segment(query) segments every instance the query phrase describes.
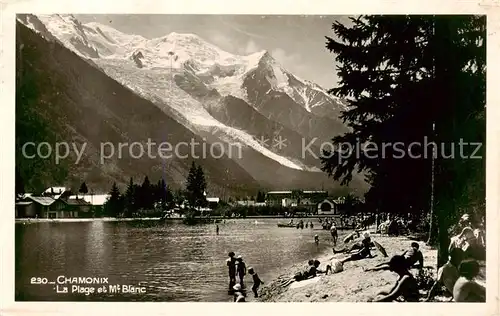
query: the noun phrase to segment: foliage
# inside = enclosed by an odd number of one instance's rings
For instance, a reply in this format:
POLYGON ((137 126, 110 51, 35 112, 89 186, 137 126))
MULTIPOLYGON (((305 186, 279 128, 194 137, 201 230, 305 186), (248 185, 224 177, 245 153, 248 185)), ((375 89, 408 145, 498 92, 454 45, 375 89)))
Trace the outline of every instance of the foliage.
POLYGON ((434 283, 436 278, 433 271, 428 268, 424 268, 419 270, 415 277, 417 282, 418 289, 421 290, 425 291, 429 291, 434 283))
POLYGON ((207 186, 203 170, 201 166, 196 166, 193 160, 187 179, 186 190, 185 194, 190 207, 196 208, 203 207, 207 205, 205 194, 206 186, 207 186))
MULTIPOLYGON (((327 37, 327 47, 335 56, 340 86, 329 91, 336 96, 347 100, 349 107, 340 115, 350 128, 349 132, 333 138, 336 149, 322 158, 323 170, 335 179, 347 184, 351 181, 353 172, 363 172, 371 187, 365 197, 367 204, 378 210, 395 213, 428 212, 430 208, 431 184, 432 140, 439 145, 434 157, 435 166, 434 205, 436 223, 439 227, 440 263, 446 258, 447 229, 460 212, 483 201, 485 196, 484 159, 465 159, 457 152, 452 158, 444 156, 462 141, 466 143, 485 143, 485 18, 474 16, 386 16, 362 16, 351 19, 351 26, 336 22, 332 26, 335 38, 327 37), (346 149, 348 143, 353 151, 346 149), (408 146, 416 143, 422 146, 408 146)), ((466 147, 464 155, 471 155, 475 147, 466 147)))
POLYGON ((85 182, 83 182, 80 187, 78 192, 83 194, 87 194, 89 191, 85 182))
MULTIPOLYGON (((42 192, 45 188, 45 183, 62 183, 68 176, 68 164, 64 159, 57 164, 52 155, 45 159, 38 154, 33 146, 26 147, 26 155, 23 154, 23 146, 31 142, 37 145, 45 141, 52 145, 65 139, 64 122, 55 122, 50 120, 51 112, 57 111, 61 98, 62 93, 65 89, 65 83, 49 76, 38 66, 45 62, 40 56, 36 45, 32 43, 24 43, 19 35, 16 39, 16 67, 15 146, 16 165, 19 177, 15 178, 22 181, 23 185, 28 192, 42 192)), ((42 154, 47 154, 43 149, 42 154)))

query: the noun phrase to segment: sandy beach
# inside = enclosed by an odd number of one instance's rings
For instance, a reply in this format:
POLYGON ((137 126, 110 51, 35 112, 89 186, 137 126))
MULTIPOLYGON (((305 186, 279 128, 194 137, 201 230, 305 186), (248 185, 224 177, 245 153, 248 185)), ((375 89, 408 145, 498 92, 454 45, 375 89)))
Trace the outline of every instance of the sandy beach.
MULTIPOLYGON (((372 234, 372 240, 379 242, 386 250, 389 257, 385 259, 382 254, 376 250, 372 250, 372 254, 377 256, 374 258, 344 263, 344 271, 339 273, 320 276, 316 282, 309 282, 305 286, 297 288, 283 288, 278 284, 284 279, 289 279, 298 271, 303 271, 307 265, 306 261, 289 267, 281 276, 265 285, 259 300, 265 302, 366 302, 375 297, 378 292, 391 288, 398 278, 396 274, 389 271, 364 272, 362 268, 369 268, 386 261, 393 255, 400 254, 409 248, 412 241, 405 237, 388 237, 372 234)), ((437 250, 428 246, 423 242, 419 242, 424 258, 424 265, 432 267, 432 271, 436 272, 437 250)), ((344 254, 333 254, 331 249, 318 259, 321 263, 320 269, 324 270, 327 264, 331 261, 332 257, 337 259, 344 258, 344 254)), ((337 248, 343 247, 342 241, 337 248)), ((412 273, 417 272, 413 269, 412 273)))

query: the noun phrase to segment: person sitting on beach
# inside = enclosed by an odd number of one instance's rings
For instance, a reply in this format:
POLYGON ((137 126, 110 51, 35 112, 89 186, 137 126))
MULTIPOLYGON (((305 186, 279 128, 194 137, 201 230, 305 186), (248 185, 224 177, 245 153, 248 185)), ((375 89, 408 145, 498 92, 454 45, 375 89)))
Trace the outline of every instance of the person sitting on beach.
POLYGON ((454 248, 450 253, 448 262, 438 269, 437 278, 435 282, 431 288, 425 301, 428 302, 433 298, 435 293, 439 286, 444 285, 447 291, 452 295, 451 299, 453 299, 453 292, 454 286, 459 276, 458 268, 464 256, 462 249, 454 248))
POLYGON ((474 279, 479 273, 480 268, 478 262, 472 259, 467 259, 469 260, 462 261, 460 265, 458 270, 460 275, 454 285, 453 290, 453 300, 456 302, 485 302, 486 298, 486 291, 485 287, 477 283, 474 279))
POLYGON ((242 287, 239 283, 233 286, 234 293, 234 302, 245 302, 245 296, 242 291, 242 287))
POLYGON ((258 290, 261 284, 265 284, 264 283, 259 277, 257 273, 256 274, 254 270, 251 266, 248 270, 248 273, 252 276, 253 280, 253 283, 252 290, 254 294, 254 297, 257 298, 258 296, 258 290))
POLYGON ((409 268, 415 268, 422 269, 424 265, 424 260, 422 252, 419 249, 419 244, 416 242, 412 242, 411 245, 410 249, 404 252, 403 255, 404 256, 406 261, 409 268))
POLYGON ((332 269, 331 265, 327 265, 325 271, 320 270, 319 268, 320 264, 321 264, 319 260, 315 259, 317 260, 314 260, 314 266, 316 269, 316 273, 319 274, 328 274, 329 270, 331 273, 332 269))
POLYGON ((287 286, 292 283, 296 281, 301 281, 309 279, 317 276, 317 270, 314 264, 314 259, 313 261, 312 259, 308 261, 308 267, 306 271, 302 272, 298 272, 290 279, 281 284, 283 285, 281 286, 287 286))
POLYGON ((343 241, 345 245, 346 244, 349 243, 349 242, 354 240, 355 238, 359 238, 360 236, 359 231, 355 230, 357 231, 354 231, 349 234, 345 237, 343 241))
MULTIPOLYGON (((409 250, 405 251, 402 255, 404 258, 408 269, 414 268, 423 269, 423 255, 419 249, 419 244, 413 241, 409 250), (414 264, 418 262, 418 265, 414 264)), ((372 271, 390 270, 389 262, 384 262, 379 264, 372 268, 364 269, 365 272, 372 271)))
POLYGON ((485 258, 485 248, 481 246, 476 237, 473 230, 469 227, 465 227, 460 234, 453 237, 451 239, 448 251, 450 252, 454 248, 458 248, 462 249, 465 253, 465 257, 469 259, 484 260, 485 258))
POLYGON ((395 301, 401 296, 405 302, 418 302, 419 298, 419 294, 418 285, 416 280, 408 270, 406 261, 404 257, 405 256, 397 255, 392 257, 389 263, 389 267, 390 271, 397 273, 400 277, 392 289, 388 292, 383 291, 379 292, 380 297, 374 300, 376 302, 388 302, 395 301))

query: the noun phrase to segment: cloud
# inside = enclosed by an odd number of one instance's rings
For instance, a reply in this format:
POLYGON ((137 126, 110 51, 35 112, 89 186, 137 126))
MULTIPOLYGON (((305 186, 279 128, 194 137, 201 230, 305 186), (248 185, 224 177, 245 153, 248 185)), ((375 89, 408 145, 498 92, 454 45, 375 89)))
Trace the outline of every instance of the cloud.
POLYGON ((262 50, 253 40, 249 40, 246 45, 247 46, 242 49, 240 49, 240 53, 246 54, 246 55, 254 53, 259 51, 262 50))
POLYGON ((246 42, 241 43, 241 42, 227 36, 221 33, 214 33, 209 36, 209 41, 222 49, 234 54, 247 55, 263 50, 255 41, 251 39, 246 42))
POLYGON ((300 76, 304 74, 304 71, 308 68, 303 61, 301 56, 299 54, 286 52, 285 50, 280 48, 276 48, 270 52, 271 56, 287 69, 300 76))

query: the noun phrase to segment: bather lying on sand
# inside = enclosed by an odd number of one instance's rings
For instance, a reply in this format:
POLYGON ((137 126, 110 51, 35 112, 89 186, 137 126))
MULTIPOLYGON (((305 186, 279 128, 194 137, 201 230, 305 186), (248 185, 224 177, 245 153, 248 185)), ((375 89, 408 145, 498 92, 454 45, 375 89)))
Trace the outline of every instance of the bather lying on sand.
MULTIPOLYGON (((343 264, 346 262, 351 261, 355 261, 363 259, 368 257, 369 258, 373 258, 373 257, 370 250, 372 243, 369 234, 365 233, 365 237, 361 242, 361 244, 362 248, 356 252, 345 258, 339 261, 343 264)), ((347 250, 345 249, 338 251, 336 251, 333 247, 333 250, 334 254, 344 252, 347 250)))
POLYGON ((308 270, 301 272, 296 273, 293 278, 290 279, 285 281, 280 285, 284 287, 285 287, 289 285, 294 282, 298 282, 313 278, 317 276, 319 274, 327 274, 332 271, 332 269, 331 265, 327 265, 325 271, 319 269, 320 264, 320 260, 309 260, 308 263, 308 270))
MULTIPOLYGON (((408 268, 414 268, 423 269, 423 255, 419 248, 419 244, 413 241, 409 250, 405 251, 402 255, 404 258, 408 268)), ((389 262, 385 262, 379 264, 372 268, 365 269, 364 271, 368 272, 369 271, 373 271, 390 270, 389 262)))

